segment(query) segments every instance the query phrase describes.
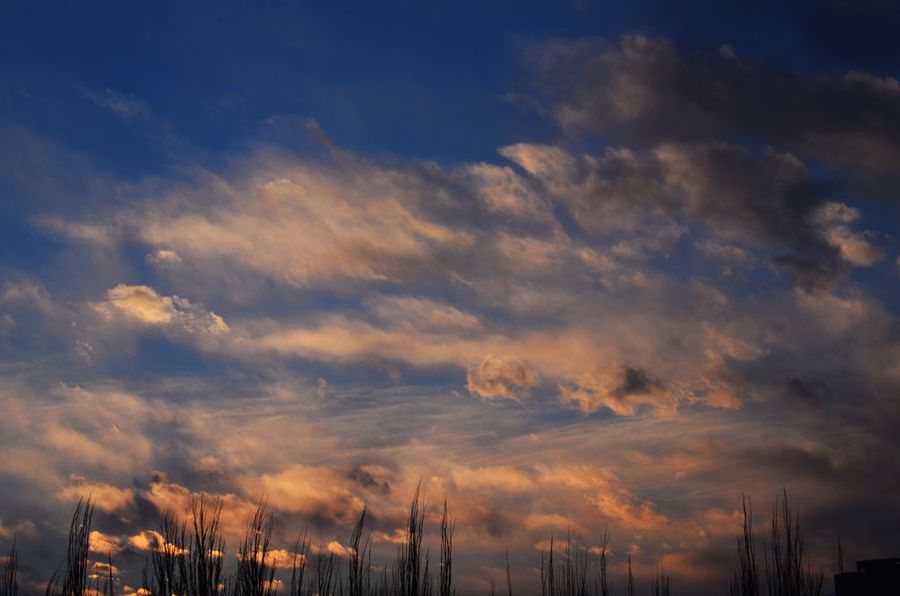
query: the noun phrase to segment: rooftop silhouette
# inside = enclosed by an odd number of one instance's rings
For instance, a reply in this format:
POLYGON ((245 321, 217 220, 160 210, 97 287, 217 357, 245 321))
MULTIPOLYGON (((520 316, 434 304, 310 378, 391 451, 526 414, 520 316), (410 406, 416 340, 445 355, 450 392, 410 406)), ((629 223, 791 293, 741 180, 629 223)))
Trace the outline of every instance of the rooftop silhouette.
POLYGON ((853 572, 838 573, 834 576, 836 596, 895 596, 900 593, 900 558, 884 558, 857 562, 857 570, 853 572))

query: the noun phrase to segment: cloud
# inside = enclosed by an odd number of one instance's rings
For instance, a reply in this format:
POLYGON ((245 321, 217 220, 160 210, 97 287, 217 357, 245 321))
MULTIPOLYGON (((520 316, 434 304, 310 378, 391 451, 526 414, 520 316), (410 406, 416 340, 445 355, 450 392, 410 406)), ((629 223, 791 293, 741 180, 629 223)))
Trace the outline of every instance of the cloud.
POLYGON ((459 466, 452 470, 452 480, 458 487, 465 489, 487 491, 492 492, 496 491, 518 493, 526 493, 534 489, 535 483, 529 474, 519 468, 494 466, 490 467, 470 468, 459 466))
POLYGON ((147 551, 166 552, 174 554, 188 554, 189 550, 167 542, 161 533, 155 530, 144 530, 132 535, 111 535, 98 530, 92 530, 89 536, 89 548, 91 552, 106 555, 118 555, 130 551, 147 551))
MULTIPOLYGON (((300 568, 305 562, 304 555, 298 552, 294 552, 284 549, 273 548, 267 551, 265 561, 266 564, 277 569, 292 569, 295 565, 300 568)), ((263 560, 262 553, 258 551, 256 559, 260 564, 263 560)), ((236 557, 240 560, 242 559, 241 553, 237 553, 236 557)))
POLYGON ((822 233, 832 245, 837 247, 843 259, 857 266, 868 267, 885 258, 880 249, 869 242, 863 237, 850 229, 849 225, 855 222, 861 218, 859 210, 843 203, 829 202, 821 205, 813 215, 813 221, 821 227, 822 233))
POLYGON ((372 533, 372 540, 377 543, 385 543, 401 545, 406 543, 408 533, 405 528, 396 528, 393 533, 389 533, 377 531, 372 533))
POLYGON ((108 244, 113 240, 109 229, 102 225, 78 222, 68 220, 50 216, 40 216, 35 219, 35 223, 42 228, 54 234, 77 241, 95 243, 101 245, 108 244))
POLYGON ((124 119, 130 121, 142 118, 147 118, 150 114, 150 108, 146 103, 135 97, 130 95, 124 94, 108 89, 101 92, 96 92, 82 88, 82 95, 91 102, 100 107, 111 112, 124 119))
POLYGON ((753 266, 755 262, 753 255, 746 250, 738 246, 710 240, 705 240, 696 245, 699 251, 709 258, 719 261, 729 266, 733 266, 739 268, 749 268, 753 266))
POLYGON ((37 526, 30 520, 24 520, 11 527, 5 526, 3 523, 1 518, 0 520, 0 537, 4 540, 9 540, 14 537, 37 533, 37 526))
MULTIPOLYGON (((23 430, 32 429, 40 435, 46 447, 58 454, 65 454, 65 458, 80 458, 102 468, 122 471, 130 468, 138 462, 146 462, 152 449, 151 443, 142 431, 143 425, 166 418, 165 410, 151 411, 148 405, 134 395, 114 390, 89 391, 77 386, 72 387, 61 384, 53 389, 56 405, 65 415, 48 417, 34 416, 19 419, 25 425, 23 430)), ((105 500, 102 507, 118 505, 125 496, 103 485, 87 483, 87 489, 95 488, 105 500)), ((73 496, 79 483, 69 486, 64 493, 73 496)))
POLYGON ((80 499, 90 499, 91 503, 100 511, 112 513, 124 510, 134 505, 134 495, 131 490, 123 489, 112 485, 90 482, 82 478, 76 478, 74 483, 67 486, 60 492, 59 497, 68 502, 76 502, 80 499))
POLYGON ((211 311, 207 311, 200 305, 192 304, 188 299, 175 296, 162 296, 149 286, 120 284, 107 291, 107 300, 94 304, 94 308, 109 321, 118 316, 152 326, 175 325, 187 331, 211 334, 220 334, 228 332, 229 327, 221 317, 211 311))
POLYGON ((89 549, 91 552, 108 554, 117 554, 121 552, 120 540, 116 537, 107 535, 97 530, 92 530, 89 535, 89 549))
POLYGON ((323 550, 328 553, 343 558, 348 558, 353 555, 354 551, 350 546, 346 546, 335 540, 328 542, 328 543, 323 550))
POLYGON ((850 168, 862 177, 873 176, 891 179, 900 160, 900 144, 891 133, 900 123, 897 99, 900 95, 895 80, 857 72, 835 77, 796 74, 737 56, 731 48, 723 46, 716 51, 686 50, 665 39, 628 34, 617 44, 604 44, 590 41, 550 43, 533 54, 544 91, 555 105, 555 117, 565 129, 611 135, 623 142, 651 145, 668 142, 692 142, 737 134, 787 147, 835 166, 850 168))
POLYGON ((460 310, 452 306, 429 299, 409 296, 383 296, 371 301, 370 307, 376 316, 384 322, 393 326, 406 326, 424 331, 440 332, 444 331, 475 330, 481 326, 477 316, 460 310))
POLYGON ((608 149, 602 156, 572 155, 558 148, 520 144, 503 149, 504 155, 513 159, 540 180, 559 200, 570 207, 577 221, 586 229, 616 242, 612 248, 616 256, 630 258, 668 251, 687 230, 672 221, 704 226, 717 239, 754 245, 772 254, 789 253, 780 263, 805 263, 817 267, 822 279, 832 279, 838 272, 832 260, 848 240, 821 232, 814 220, 817 208, 826 204, 822 191, 810 178, 806 167, 795 155, 768 150, 759 158, 740 146, 708 141, 693 143, 662 143, 648 150, 608 149))
MULTIPOLYGON (((257 173, 232 179, 210 179, 208 187, 188 188, 176 195, 146 204, 130 216, 130 225, 143 242, 177 252, 181 258, 197 262, 224 260, 287 283, 302 286, 344 278, 400 281, 413 271, 440 270, 444 260, 469 249, 474 241, 471 233, 444 225, 425 209, 427 177, 410 172, 380 168, 364 160, 348 157, 348 162, 309 164, 285 156, 269 154, 260 158, 257 173)), ((432 206, 440 208, 440 196, 432 206)))
POLYGON ((354 466, 347 474, 347 478, 368 489, 373 489, 386 495, 391 493, 391 485, 386 481, 379 481, 375 475, 381 476, 385 471, 377 466, 354 466))
POLYGON ((47 289, 31 280, 24 280, 15 282, 8 282, 0 293, 0 303, 5 306, 16 305, 26 306, 48 315, 56 312, 57 308, 54 304, 52 297, 47 289))
MULTIPOLYGON (((588 413, 605 406, 622 415, 701 403, 734 408, 744 397, 727 362, 712 357, 711 337, 696 330, 714 328, 742 307, 712 282, 697 279, 687 282, 665 266, 686 245, 699 247, 701 256, 742 274, 768 265, 788 269, 798 285, 808 291, 829 289, 849 274, 846 264, 875 264, 878 249, 854 229, 861 221, 822 223, 830 201, 796 155, 771 149, 754 153, 740 146, 707 140, 688 143, 665 142, 648 148, 609 148, 595 155, 555 146, 520 143, 500 150, 517 168, 476 163, 449 170, 430 163, 370 160, 339 150, 324 158, 300 158, 270 149, 257 151, 223 175, 204 173, 161 196, 132 204, 98 220, 111 237, 148 246, 151 261, 179 266, 155 268, 167 287, 185 287, 193 299, 165 295, 150 286, 118 284, 92 307, 109 321, 158 328, 208 354, 237 359, 244 366, 301 361, 389 370, 393 380, 403 377, 403 367, 431 370, 453 368, 466 374, 466 386, 472 395, 516 399, 557 385, 562 403, 588 413), (606 363, 645 362, 652 373, 653 390, 626 391, 601 372, 606 363), (496 217, 526 205, 538 206, 541 217, 496 217), (228 309, 228 323, 198 301, 228 309), (315 306, 297 310, 298 299, 315 306)), ((116 325, 101 342, 79 336, 77 345, 95 362, 103 345, 116 345, 116 325)))
POLYGON ((537 384, 539 379, 535 371, 520 361, 488 355, 479 363, 470 366, 467 372, 467 389, 471 392, 485 398, 502 397, 510 399, 517 399, 520 393, 537 384))
POLYGON ((637 499, 612 471, 587 465, 562 465, 551 468, 545 466, 539 467, 540 481, 548 485, 560 485, 573 489, 581 490, 587 502, 598 510, 603 517, 624 522, 630 527, 642 530, 660 527, 667 523, 666 517, 658 512, 654 503, 637 499))
POLYGON ((634 414, 638 405, 647 404, 664 408, 668 406, 666 390, 659 382, 652 379, 644 369, 625 365, 613 365, 594 369, 577 379, 571 386, 561 386, 562 400, 575 405, 583 412, 590 413, 601 407, 606 407, 619 414, 634 414))
POLYGON ((484 202, 489 211, 505 213, 511 215, 529 218, 544 219, 551 217, 549 212, 550 206, 527 182, 510 167, 498 166, 490 164, 481 163, 471 165, 466 168, 466 173, 474 179, 474 189, 477 194, 484 202))
POLYGON ((350 490, 348 479, 337 470, 326 466, 294 465, 272 474, 248 475, 238 479, 238 483, 247 495, 266 495, 270 505, 278 510, 303 514, 307 516, 325 519, 340 524, 346 524, 354 521, 364 507, 364 502, 350 490))
POLYGON ((149 263, 162 266, 172 266, 180 264, 182 261, 178 253, 172 250, 160 249, 148 254, 146 258, 149 263))

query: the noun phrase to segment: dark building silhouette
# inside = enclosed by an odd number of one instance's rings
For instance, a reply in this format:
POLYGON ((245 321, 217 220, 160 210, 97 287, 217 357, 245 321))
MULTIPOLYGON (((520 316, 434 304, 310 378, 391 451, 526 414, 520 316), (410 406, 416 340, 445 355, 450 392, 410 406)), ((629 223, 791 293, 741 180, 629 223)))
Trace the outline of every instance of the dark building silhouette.
POLYGON ((834 576, 836 596, 900 596, 900 558, 857 561, 857 570, 853 572, 839 573, 834 576))

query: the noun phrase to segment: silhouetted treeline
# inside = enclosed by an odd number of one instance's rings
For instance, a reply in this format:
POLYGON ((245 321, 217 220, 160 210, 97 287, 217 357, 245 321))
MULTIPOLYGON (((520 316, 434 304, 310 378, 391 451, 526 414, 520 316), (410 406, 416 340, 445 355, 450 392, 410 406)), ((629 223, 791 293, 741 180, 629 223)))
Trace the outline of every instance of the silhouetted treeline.
MULTIPOLYGON (((170 512, 163 513, 137 591, 142 596, 274 596, 280 592, 292 596, 456 596, 453 578, 453 550, 454 522, 445 496, 441 512, 439 553, 436 570, 432 564, 430 550, 425 545, 425 511, 418 488, 411 501, 403 542, 398 546, 395 560, 379 567, 372 564, 371 534, 366 530, 368 511, 364 508, 351 532, 344 552, 339 554, 327 549, 314 549, 305 531, 295 541, 289 571, 281 573, 271 543, 275 519, 264 500, 256 508, 236 553, 237 563, 231 571, 225 571, 226 545, 220 529, 222 501, 195 495, 188 518, 180 521, 170 512)), ((738 565, 729 592, 733 596, 822 596, 824 573, 806 563, 798 513, 789 506, 786 492, 775 503, 767 539, 760 542, 754 534, 752 504, 744 497, 741 513, 741 527, 737 542, 738 565)), ((609 533, 604 531, 594 549, 576 548, 570 534, 561 542, 551 532, 549 548, 540 554, 540 584, 542 596, 613 596, 608 571, 609 533)), ((45 596, 103 596, 122 592, 110 552, 106 561, 90 561, 90 536, 95 506, 88 500, 78 502, 71 522, 64 560, 47 584, 45 596)), ((4 563, 0 596, 19 595, 17 546, 14 540, 4 563)), ((668 574, 660 567, 649 581, 650 596, 669 596, 673 593, 668 574)), ((636 592, 632 563, 629 555, 624 595, 635 596, 636 592)), ((507 552, 504 584, 499 592, 511 596, 514 589, 507 552)), ((489 594, 499 593, 491 578, 489 594)))

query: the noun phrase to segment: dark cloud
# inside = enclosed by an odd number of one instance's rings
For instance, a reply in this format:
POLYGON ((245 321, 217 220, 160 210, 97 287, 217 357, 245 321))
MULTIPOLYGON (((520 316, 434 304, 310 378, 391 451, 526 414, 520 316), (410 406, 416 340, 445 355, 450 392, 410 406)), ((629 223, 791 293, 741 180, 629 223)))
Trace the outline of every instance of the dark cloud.
POLYGON ((667 40, 627 35, 618 45, 604 46, 595 42, 559 43, 547 46, 536 55, 544 89, 556 106, 555 115, 561 126, 573 132, 597 133, 626 145, 654 146, 663 142, 695 142, 712 138, 745 140, 757 144, 774 144, 835 166, 850 168, 865 185, 873 188, 873 180, 894 180, 900 159, 900 84, 894 78, 882 78, 863 72, 848 72, 840 76, 801 75, 739 57, 726 45, 715 51, 683 50, 667 40))
POLYGON ((391 492, 390 484, 386 481, 379 481, 368 471, 360 467, 352 467, 347 473, 347 478, 353 481, 364 488, 374 490, 388 496, 391 492))
POLYGON ((643 369, 624 366, 622 372, 622 378, 621 383, 614 391, 615 395, 619 397, 625 397, 631 395, 640 395, 647 394, 658 388, 659 384, 651 379, 647 372, 643 369))
POLYGON ((813 478, 832 481, 838 472, 837 467, 828 452, 808 449, 788 444, 783 444, 746 449, 740 456, 749 465, 758 469, 762 468, 780 474, 796 483, 808 478, 813 478))
POLYGON ((480 528, 489 535, 494 538, 501 538, 508 535, 515 528, 516 520, 511 516, 498 508, 484 506, 477 509, 473 514, 473 525, 480 528))
POLYGON ((823 193, 810 179, 803 163, 791 154, 767 150, 760 159, 738 146, 712 142, 692 145, 664 145, 656 150, 656 156, 662 165, 665 179, 673 193, 679 194, 685 211, 695 220, 708 223, 722 236, 786 246, 799 250, 811 250, 818 253, 826 247, 811 227, 810 214, 821 201, 823 193))
POLYGON ((835 252, 828 252, 821 258, 814 258, 791 255, 779 255, 772 258, 773 265, 788 272, 794 284, 808 291, 824 290, 828 288, 842 272, 843 268, 838 265, 835 252))
POLYGON ((790 378, 785 381, 783 394, 786 399, 809 406, 818 406, 824 389, 821 383, 814 380, 799 378, 790 378))
POLYGON ((663 142, 648 150, 609 149, 601 156, 576 156, 552 147, 516 146, 505 149, 504 153, 537 176, 559 200, 570 207, 577 222, 590 232, 606 236, 625 231, 636 232, 655 222, 653 233, 660 240, 675 221, 702 225, 719 238, 762 248, 768 252, 773 264, 787 270, 798 285, 811 290, 826 287, 844 271, 838 237, 830 237, 818 215, 832 192, 812 178, 805 164, 794 154, 768 149, 759 154, 741 146, 715 141, 698 141, 685 143, 663 142))

